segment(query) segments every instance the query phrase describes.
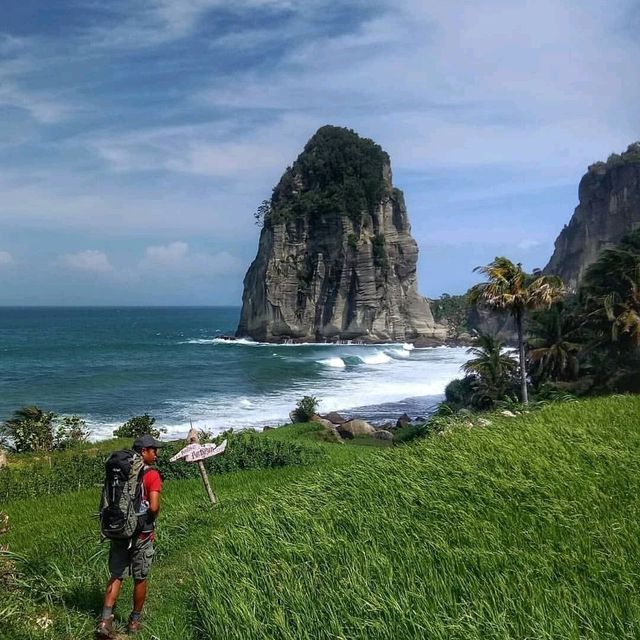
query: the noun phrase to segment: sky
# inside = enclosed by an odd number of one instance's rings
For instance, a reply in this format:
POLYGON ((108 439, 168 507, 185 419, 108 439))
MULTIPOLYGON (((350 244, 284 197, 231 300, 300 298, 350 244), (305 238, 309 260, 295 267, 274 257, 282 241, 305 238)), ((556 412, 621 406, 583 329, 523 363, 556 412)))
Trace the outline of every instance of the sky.
POLYGON ((256 253, 259 232, 252 215, 319 126, 330 124, 348 127, 380 144, 391 156, 394 184, 404 191, 413 234, 419 246, 418 285, 423 296, 462 293, 479 278, 472 270, 502 254, 530 269, 547 264, 555 239, 577 204, 577 186, 588 165, 640 139, 640 6, 636 0, 238 0, 5 0, 0 28, 0 305, 240 305, 243 276, 256 253))

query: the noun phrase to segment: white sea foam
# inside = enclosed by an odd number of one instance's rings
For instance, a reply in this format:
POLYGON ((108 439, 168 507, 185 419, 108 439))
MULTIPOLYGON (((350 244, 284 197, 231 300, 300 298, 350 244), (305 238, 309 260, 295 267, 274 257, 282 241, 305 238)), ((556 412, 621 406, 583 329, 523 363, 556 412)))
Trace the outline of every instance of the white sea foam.
POLYGON ((393 349, 385 352, 390 356, 395 359, 406 359, 410 358, 410 351, 402 349, 393 349))
MULTIPOLYGON (((370 347, 354 346, 343 347, 334 345, 335 355, 319 361, 316 349, 296 352, 295 361, 300 363, 300 372, 309 371, 309 364, 320 363, 313 376, 300 375, 293 385, 277 391, 249 393, 244 389, 242 395, 213 393, 209 395, 167 402, 165 416, 157 415, 157 426, 168 429, 163 438, 173 438, 186 436, 191 421, 195 427, 218 432, 231 427, 235 429, 287 423, 289 413, 301 397, 308 395, 318 397, 320 411, 349 411, 358 407, 395 403, 407 398, 432 398, 434 403, 441 399, 446 386, 453 378, 460 377, 460 367, 468 358, 465 348, 419 349, 405 354, 410 357, 397 359, 379 351, 367 353, 370 347), (367 357, 375 357, 378 353, 389 359, 381 366, 368 366, 357 363, 367 357)), ((119 424, 90 424, 95 439, 109 437, 119 424)), ((403 350, 401 345, 397 345, 397 350, 403 350)))
POLYGON ((329 367, 336 368, 345 368, 346 364, 344 360, 339 357, 334 357, 330 358, 317 361, 319 363, 329 367))
POLYGON ((379 352, 368 356, 359 356, 363 363, 370 365, 384 364, 388 363, 392 361, 391 357, 384 353, 379 352))
POLYGON ((214 338, 192 338, 181 341, 177 344, 219 344, 235 346, 269 347, 274 348, 299 348, 303 347, 326 348, 347 347, 371 349, 378 349, 381 347, 399 347, 407 351, 411 351, 415 348, 413 344, 406 343, 392 342, 379 344, 377 343, 364 343, 356 341, 341 341, 336 343, 328 342, 287 342, 279 343, 254 341, 246 338, 212 337, 214 338))
POLYGON ((192 338, 178 342, 178 344, 191 344, 214 345, 223 344, 247 346, 274 346, 267 343, 261 343, 243 338, 229 338, 215 337, 213 338, 192 338))

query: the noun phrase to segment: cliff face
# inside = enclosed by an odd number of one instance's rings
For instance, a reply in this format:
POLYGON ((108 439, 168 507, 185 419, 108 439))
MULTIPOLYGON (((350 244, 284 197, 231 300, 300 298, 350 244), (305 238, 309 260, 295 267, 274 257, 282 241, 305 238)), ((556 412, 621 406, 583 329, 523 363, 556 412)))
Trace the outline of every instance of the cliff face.
POLYGON ((371 342, 421 339, 443 342, 446 329, 435 323, 426 300, 418 294, 416 281, 417 245, 412 237, 402 192, 393 187, 389 157, 379 146, 347 129, 326 126, 317 131, 293 165, 285 171, 270 200, 262 207, 263 223, 257 255, 244 278, 243 305, 237 335, 264 341, 298 340, 311 341, 358 339, 371 342))
POLYGON ((630 146, 622 155, 613 154, 606 163, 600 162, 590 166, 579 185, 579 203, 569 223, 562 231, 556 241, 553 254, 543 273, 560 275, 568 288, 575 289, 588 266, 595 260, 602 249, 615 245, 622 237, 640 226, 640 141, 630 146))

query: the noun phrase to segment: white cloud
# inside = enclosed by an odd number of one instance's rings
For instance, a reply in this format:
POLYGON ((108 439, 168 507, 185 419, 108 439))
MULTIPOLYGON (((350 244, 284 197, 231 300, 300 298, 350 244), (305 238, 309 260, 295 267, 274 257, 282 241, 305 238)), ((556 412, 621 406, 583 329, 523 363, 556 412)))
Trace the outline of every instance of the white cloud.
POLYGON ((14 261, 13 257, 9 252, 2 250, 0 250, 0 267, 10 265, 14 263, 14 261))
POLYGON ((96 250, 86 250, 73 254, 68 254, 61 257, 60 262, 63 266, 82 271, 97 273, 108 273, 114 271, 107 256, 104 252, 96 250))
POLYGON ((165 245, 148 247, 145 252, 145 260, 147 264, 155 266, 168 267, 173 267, 183 262, 188 252, 188 244, 181 241, 176 241, 165 245))
POLYGON ((6 83, 0 86, 0 107, 7 106, 21 109, 27 112, 37 121, 44 124, 50 124, 58 122, 68 117, 73 110, 70 106, 43 95, 36 91, 28 91, 11 84, 6 83))
MULTIPOLYGON (((87 42, 90 46, 121 50, 123 48, 137 49, 156 46, 187 37, 197 29, 202 18, 209 12, 219 8, 228 9, 230 4, 225 0, 134 0, 122 4, 120 20, 110 27, 98 27, 87 33, 87 42)), ((293 8, 297 4, 292 0, 236 0, 232 5, 234 10, 240 13, 254 10, 263 7, 286 9, 293 8)), ((316 0, 305 0, 297 6, 303 6, 308 9, 312 5, 317 4, 316 0)))
POLYGON ((225 251, 212 254, 204 252, 191 251, 188 244, 182 241, 176 241, 163 245, 147 247, 143 258, 140 263, 139 267, 142 273, 147 273, 167 272, 176 275, 203 276, 211 277, 225 275, 236 275, 240 273, 245 265, 236 257, 225 251))
POLYGON ((517 247, 523 250, 531 249, 539 246, 544 243, 538 240, 528 238, 524 239, 517 243, 517 247))

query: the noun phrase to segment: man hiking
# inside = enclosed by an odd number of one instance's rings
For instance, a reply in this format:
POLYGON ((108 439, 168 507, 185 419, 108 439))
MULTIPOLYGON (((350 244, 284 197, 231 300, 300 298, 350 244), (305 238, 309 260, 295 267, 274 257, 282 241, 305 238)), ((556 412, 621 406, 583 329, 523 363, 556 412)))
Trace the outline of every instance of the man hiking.
MULTIPOLYGON (((131 574, 134 580, 133 601, 133 608, 128 621, 127 630, 129 634, 137 633, 141 628, 140 618, 147 591, 147 577, 154 554, 154 535, 155 521, 159 513, 162 484, 160 473, 153 466, 157 460, 157 450, 164 445, 150 435, 144 435, 134 440, 133 449, 138 458, 130 451, 115 452, 107 462, 107 480, 105 484, 105 495, 109 488, 109 466, 112 459, 114 468, 124 456, 128 455, 129 466, 125 468, 129 474, 138 474, 133 480, 126 479, 136 485, 136 511, 133 515, 138 517, 138 523, 131 537, 127 538, 121 537, 127 533, 117 532, 120 537, 113 537, 105 528, 108 524, 110 514, 103 518, 102 514, 109 510, 108 496, 103 496, 103 507, 101 514, 103 534, 111 538, 109 561, 110 577, 106 587, 102 617, 97 630, 97 637, 105 639, 114 638, 113 625, 113 611, 124 578, 131 574)), ((129 501, 133 494, 129 492, 129 501)), ((129 489, 124 482, 124 489, 129 489)), ((121 488, 120 501, 123 494, 121 488)))

